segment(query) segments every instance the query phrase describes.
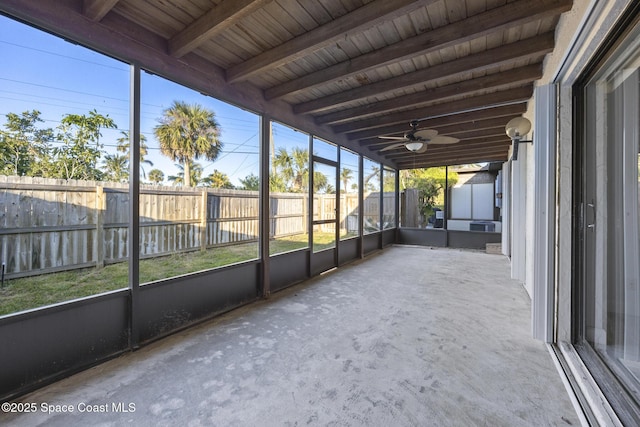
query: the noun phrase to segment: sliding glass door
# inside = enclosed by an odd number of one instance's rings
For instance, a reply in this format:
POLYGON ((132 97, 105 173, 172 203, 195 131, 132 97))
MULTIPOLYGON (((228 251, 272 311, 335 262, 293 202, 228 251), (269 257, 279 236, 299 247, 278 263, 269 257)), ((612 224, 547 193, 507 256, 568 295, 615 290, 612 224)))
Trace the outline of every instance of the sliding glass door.
MULTIPOLYGON (((628 392, 627 401, 636 403, 624 406, 632 409, 628 412, 633 419, 638 416, 637 405, 640 400, 640 211, 639 151, 640 127, 640 26, 636 26, 607 58, 580 89, 581 110, 584 114, 582 138, 585 142, 581 165, 582 196, 578 205, 581 221, 578 236, 583 278, 578 283, 578 341, 584 344, 583 351, 594 354, 590 359, 607 368, 599 372, 610 372, 615 380, 628 392)), ((597 380, 607 380, 602 374, 597 380)))

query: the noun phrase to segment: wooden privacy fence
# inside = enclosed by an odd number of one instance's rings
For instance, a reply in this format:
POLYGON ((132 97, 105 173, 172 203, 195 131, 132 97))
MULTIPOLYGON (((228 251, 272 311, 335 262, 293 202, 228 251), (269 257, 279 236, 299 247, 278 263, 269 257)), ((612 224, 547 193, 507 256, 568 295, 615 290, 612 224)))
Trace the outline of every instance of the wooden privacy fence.
MULTIPOLYGON (((7 279, 65 270, 109 264, 126 260, 128 256, 128 227, 129 203, 128 184, 6 176, 0 176, 0 262, 4 263, 7 279)), ((258 191, 168 187, 143 185, 140 189, 140 258, 148 258, 233 244, 257 241, 259 234, 259 206, 258 191)), ((270 238, 307 233, 308 196, 300 193, 275 193, 270 195, 270 238)), ((352 233, 357 232, 358 224, 357 193, 342 194, 340 227, 352 233)), ((335 214, 335 195, 317 195, 314 204, 314 219, 326 219, 335 214)), ((364 209, 365 217, 374 215, 379 205, 379 193, 373 193, 365 199, 364 209)))

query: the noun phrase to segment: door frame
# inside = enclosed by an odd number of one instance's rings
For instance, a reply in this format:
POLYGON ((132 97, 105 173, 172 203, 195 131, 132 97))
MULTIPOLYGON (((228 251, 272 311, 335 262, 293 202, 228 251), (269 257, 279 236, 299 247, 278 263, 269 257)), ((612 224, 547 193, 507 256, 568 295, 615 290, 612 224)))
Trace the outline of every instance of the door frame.
POLYGON ((334 268, 338 266, 339 255, 338 248, 339 247, 340 195, 339 170, 340 170, 340 151, 337 146, 337 161, 324 158, 316 155, 312 155, 310 160, 310 175, 309 220, 309 231, 310 263, 311 275, 313 276, 334 268), (335 170, 332 183, 335 189, 335 214, 333 219, 325 220, 322 219, 314 220, 314 206, 315 200, 314 179, 316 168, 316 163, 331 167, 335 170), (316 251, 314 248, 314 226, 325 224, 334 224, 334 247, 316 251))

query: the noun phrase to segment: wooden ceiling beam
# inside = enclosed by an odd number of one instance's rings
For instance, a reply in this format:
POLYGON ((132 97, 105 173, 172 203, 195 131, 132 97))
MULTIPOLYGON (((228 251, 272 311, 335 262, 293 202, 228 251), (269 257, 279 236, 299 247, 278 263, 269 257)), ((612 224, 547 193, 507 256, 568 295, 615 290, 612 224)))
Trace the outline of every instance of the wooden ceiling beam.
POLYGON ((435 162, 449 164, 461 164, 478 163, 486 161, 489 158, 493 159, 497 157, 504 158, 508 157, 508 149, 504 149, 500 150, 486 150, 479 152, 460 153, 448 155, 440 155, 421 158, 423 159, 412 159, 411 153, 404 159, 396 161, 395 164, 401 168, 409 166, 413 164, 419 164, 429 162, 435 162))
POLYGON ((531 97, 533 93, 533 84, 516 89, 496 92, 475 97, 448 102, 416 109, 409 111, 400 111, 396 113, 390 113, 384 116, 361 120, 340 125, 332 126, 336 133, 348 133, 360 130, 384 126, 395 123, 408 123, 412 120, 422 120, 428 118, 442 116, 510 104, 514 104, 528 101, 531 97))
POLYGON ((428 162, 446 162, 451 161, 467 163, 476 163, 485 161, 489 158, 503 157, 506 159, 509 147, 501 147, 494 149, 471 150, 468 152, 460 152, 447 154, 429 155, 425 154, 424 156, 414 158, 413 153, 408 153, 404 158, 396 159, 395 164, 401 167, 409 166, 415 162, 417 164, 428 162))
POLYGON ((484 150, 481 152, 460 153, 449 155, 426 156, 419 159, 413 159, 410 153, 406 158, 397 160, 394 164, 401 166, 410 166, 415 160, 416 164, 436 162, 440 163, 459 164, 479 163, 481 162, 488 161, 488 158, 504 157, 505 159, 508 155, 508 147, 507 149, 491 150, 484 150))
MULTIPOLYGON (((489 144, 504 143, 510 143, 510 140, 506 140, 504 136, 493 136, 491 137, 485 137, 471 138, 462 142, 457 144, 463 144, 466 146, 489 144)), ((380 147, 374 147, 364 146, 370 149, 370 151, 378 151, 380 147)), ((388 151, 385 157, 388 157, 388 151)))
POLYGON ((471 138, 482 137, 501 136, 507 138, 505 129, 506 121, 494 127, 484 128, 485 129, 469 130, 457 134, 454 136, 462 141, 471 138))
POLYGON ((483 131, 489 129, 500 129, 506 135, 505 127, 509 120, 520 115, 519 114, 506 117, 497 117, 485 120, 479 120, 455 125, 439 127, 440 134, 455 137, 461 139, 468 139, 466 136, 467 132, 472 132, 483 131))
POLYGON ((440 27, 375 51, 300 77, 265 90, 265 99, 278 98, 329 83, 341 79, 345 79, 376 68, 459 44, 502 30, 536 20, 558 15, 571 9, 572 0, 541 0, 533 2, 529 0, 520 0, 488 11, 451 24, 440 27))
POLYGON ((409 151, 404 147, 400 147, 396 150, 388 151, 380 154, 389 159, 396 159, 408 155, 420 157, 431 155, 436 155, 452 153, 456 153, 460 151, 489 150, 497 147, 502 148, 511 146, 511 141, 505 137, 489 136, 491 137, 480 138, 476 142, 466 141, 461 141, 458 143, 444 146, 435 144, 429 146, 426 152, 422 153, 414 154, 409 151))
POLYGON ((168 42, 168 48, 169 54, 175 57, 181 57, 195 49, 207 40, 227 29, 239 20, 259 9, 273 0, 224 0, 174 36, 168 42))
POLYGON ((325 111, 337 106, 346 105, 363 99, 404 89, 418 88, 428 82, 464 73, 485 71, 491 69, 495 69, 503 65, 516 61, 540 57, 552 51, 555 43, 553 31, 545 34, 529 38, 450 61, 402 75, 340 92, 313 100, 294 105, 293 109, 296 114, 307 114, 325 111))
POLYGON ((262 53, 246 61, 227 69, 227 81, 233 83, 248 79, 252 76, 267 69, 273 69, 303 57, 315 51, 338 41, 352 36, 384 22, 392 20, 435 2, 439 0, 375 0, 351 12, 333 20, 326 24, 305 33, 291 40, 262 53))
POLYGON ((93 21, 98 22, 117 4, 119 0, 84 0, 83 5, 83 14, 88 18, 93 21))
POLYGON ((457 82, 443 86, 433 88, 407 95, 343 110, 322 115, 315 118, 316 123, 323 124, 357 120, 364 117, 396 110, 400 102, 403 108, 424 106, 457 97, 477 95, 486 90, 512 88, 516 85, 530 83, 542 77, 542 62, 539 63, 485 76, 457 82))
MULTIPOLYGON (((526 110, 526 102, 515 104, 495 107, 469 112, 457 114, 453 114, 430 119, 426 119, 420 122, 420 128, 438 128, 442 126, 449 126, 461 124, 478 120, 503 117, 507 117, 511 118, 523 114, 526 110)), ((349 140, 360 140, 361 145, 365 144, 368 139, 380 136, 388 136, 396 134, 400 135, 409 130, 409 121, 399 124, 395 124, 385 127, 369 129, 348 134, 349 140)))
MULTIPOLYGON (((444 147, 436 145, 432 145, 423 153, 415 154, 418 159, 422 157, 429 156, 456 154, 460 152, 476 152, 498 148, 502 149, 511 145, 511 143, 503 139, 493 138, 485 138, 488 142, 463 143, 453 144, 449 147, 444 147)), ((387 153, 380 153, 388 159, 395 160, 408 155, 414 156, 415 155, 402 146, 402 148, 387 153)))
MULTIPOLYGON (((448 126, 436 127, 429 127, 429 129, 436 129, 440 135, 452 136, 460 138, 460 135, 464 135, 467 132, 475 132, 482 131, 493 128, 501 128, 504 132, 504 127, 508 121, 512 118, 519 116, 519 114, 505 117, 497 117, 485 120, 472 121, 448 126)), ((370 138, 366 140, 360 140, 360 145, 366 145, 370 148, 380 146, 389 145, 391 141, 377 138, 370 138)))
POLYGON ((478 160, 472 158, 462 157, 456 157, 447 159, 427 161, 417 162, 414 163, 410 162, 396 163, 396 167, 400 170, 411 169, 416 169, 436 167, 447 166, 453 166, 477 163, 492 162, 506 162, 508 159, 508 154, 495 154, 484 156, 478 160))
POLYGON ((507 156, 509 152, 509 146, 487 147, 475 150, 471 149, 467 151, 443 152, 432 152, 429 150, 423 155, 417 156, 405 150, 406 154, 394 156, 393 158, 387 158, 387 161, 391 161, 396 165, 400 165, 405 166, 413 163, 418 164, 426 162, 436 161, 446 163, 452 159, 459 159, 464 158, 467 160, 463 163, 475 163, 485 161, 487 156, 507 156))

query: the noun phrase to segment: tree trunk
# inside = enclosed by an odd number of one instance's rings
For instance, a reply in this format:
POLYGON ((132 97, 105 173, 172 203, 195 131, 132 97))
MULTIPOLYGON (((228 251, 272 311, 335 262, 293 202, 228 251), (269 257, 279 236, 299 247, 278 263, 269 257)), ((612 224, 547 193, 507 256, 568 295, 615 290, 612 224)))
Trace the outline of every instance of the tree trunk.
POLYGON ((184 167, 183 172, 184 172, 183 183, 184 187, 188 187, 187 188, 191 187, 190 165, 190 164, 189 160, 188 160, 183 163, 184 167))

